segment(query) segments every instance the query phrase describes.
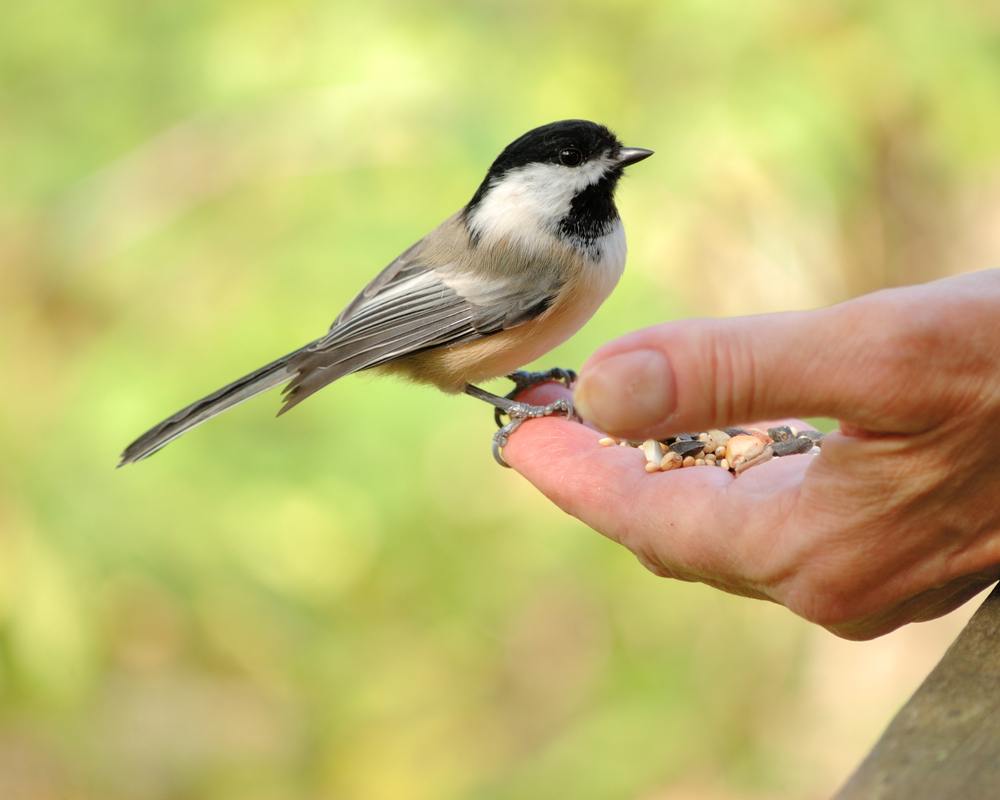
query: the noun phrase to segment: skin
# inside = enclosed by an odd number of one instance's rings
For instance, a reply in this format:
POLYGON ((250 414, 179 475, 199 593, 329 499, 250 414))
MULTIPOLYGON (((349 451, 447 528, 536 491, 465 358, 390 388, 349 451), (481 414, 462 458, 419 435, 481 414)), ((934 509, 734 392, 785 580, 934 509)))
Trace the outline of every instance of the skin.
MULTIPOLYGON (((840 430, 826 436, 820 455, 787 456, 752 468, 737 479, 718 468, 702 467, 646 475, 638 450, 599 446, 599 431, 555 417, 529 421, 514 435, 504 453, 510 464, 562 509, 631 550, 655 575, 705 583, 739 595, 771 600, 847 639, 871 639, 914 621, 932 619, 952 611, 1000 577, 1000 269, 915 286, 882 291, 822 310, 720 320, 693 320, 664 324, 628 335, 598 350, 584 366, 574 394, 577 408, 597 429, 636 440, 757 420, 756 428, 797 417, 826 416, 840 420, 840 430)), ((533 402, 548 402, 566 391, 549 384, 526 395, 533 402)))

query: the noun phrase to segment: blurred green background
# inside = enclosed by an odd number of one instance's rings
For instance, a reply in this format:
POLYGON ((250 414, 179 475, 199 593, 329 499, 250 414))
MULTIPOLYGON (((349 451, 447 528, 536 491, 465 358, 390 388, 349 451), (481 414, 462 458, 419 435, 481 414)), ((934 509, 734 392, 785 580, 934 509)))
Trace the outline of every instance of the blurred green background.
POLYGON ((578 365, 604 340, 663 319, 817 306, 878 288, 997 264, 1000 242, 1000 9, 995 3, 829 2, 336 2, 40 0, 7 4, 0 33, 0 350, 5 378, 0 414, 0 798, 287 800, 294 798, 803 798, 828 796, 945 646, 957 617, 859 646, 837 641, 777 608, 651 577, 629 555, 550 507, 513 473, 497 469, 489 457, 490 413, 474 401, 356 375, 275 422, 276 395, 243 406, 136 467, 114 471, 118 450, 151 423, 214 387, 316 336, 375 271, 469 197, 498 149, 529 127, 568 116, 598 119, 657 156, 633 170, 618 192, 632 250, 623 283, 593 321, 544 364, 578 365))

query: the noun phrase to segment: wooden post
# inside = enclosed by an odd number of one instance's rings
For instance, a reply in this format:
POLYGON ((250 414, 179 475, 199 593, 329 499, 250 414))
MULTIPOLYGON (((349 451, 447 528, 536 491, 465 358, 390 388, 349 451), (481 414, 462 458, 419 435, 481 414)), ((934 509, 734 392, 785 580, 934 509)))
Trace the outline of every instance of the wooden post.
POLYGON ((905 800, 941 800, 945 798, 1000 798, 1000 586, 995 587, 932 672, 893 720, 878 742, 837 795, 835 800, 888 800, 895 797, 905 800))

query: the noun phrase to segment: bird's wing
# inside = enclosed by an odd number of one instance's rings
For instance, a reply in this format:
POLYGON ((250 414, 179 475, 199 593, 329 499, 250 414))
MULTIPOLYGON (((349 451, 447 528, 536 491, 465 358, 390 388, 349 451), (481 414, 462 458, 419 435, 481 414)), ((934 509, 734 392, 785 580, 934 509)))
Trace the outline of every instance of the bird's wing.
POLYGON ((450 263, 432 266, 427 263, 424 240, 411 247, 380 273, 339 315, 328 334, 296 355, 288 366, 297 373, 285 389, 285 401, 281 414, 332 381, 344 375, 388 363, 399 358, 433 348, 469 342, 521 324, 545 312, 557 295, 563 280, 553 272, 520 270, 501 276, 474 276, 450 263))

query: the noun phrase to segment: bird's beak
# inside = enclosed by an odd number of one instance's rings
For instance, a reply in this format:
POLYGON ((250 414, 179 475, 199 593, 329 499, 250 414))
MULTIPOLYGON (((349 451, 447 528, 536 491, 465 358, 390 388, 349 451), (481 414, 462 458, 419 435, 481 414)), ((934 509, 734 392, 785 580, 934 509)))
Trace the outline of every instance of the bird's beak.
POLYGON ((654 151, 649 149, 634 147, 622 147, 617 158, 617 166, 627 166, 643 160, 654 154, 654 151))

